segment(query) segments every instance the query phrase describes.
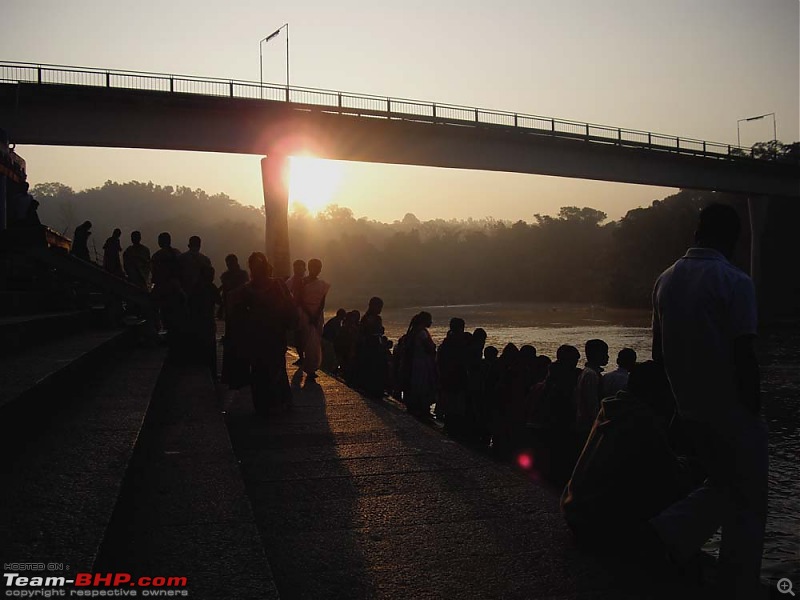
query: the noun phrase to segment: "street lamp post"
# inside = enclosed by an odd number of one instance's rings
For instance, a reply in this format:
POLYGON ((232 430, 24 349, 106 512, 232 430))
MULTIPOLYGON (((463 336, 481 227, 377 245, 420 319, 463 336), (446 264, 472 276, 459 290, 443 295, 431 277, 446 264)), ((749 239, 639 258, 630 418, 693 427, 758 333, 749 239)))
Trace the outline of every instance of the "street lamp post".
POLYGON ((773 141, 777 141, 776 117, 774 112, 748 118, 739 119, 737 122, 737 145, 741 148, 740 131, 740 122, 748 122, 758 120, 772 115, 773 123, 773 141))
POLYGON ((286 101, 289 102, 289 90, 290 86, 289 79, 289 24, 287 22, 275 31, 261 40, 260 39, 259 46, 260 68, 260 84, 261 96, 263 99, 263 58, 262 45, 277 37, 282 29, 286 28, 286 101))

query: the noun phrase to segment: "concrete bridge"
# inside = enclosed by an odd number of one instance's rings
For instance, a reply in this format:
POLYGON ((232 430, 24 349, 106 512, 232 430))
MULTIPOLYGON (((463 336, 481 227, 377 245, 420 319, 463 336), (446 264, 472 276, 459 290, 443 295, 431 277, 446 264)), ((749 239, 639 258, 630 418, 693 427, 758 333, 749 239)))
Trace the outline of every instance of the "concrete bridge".
POLYGON ((267 220, 266 229, 267 251, 279 274, 289 273, 289 249, 287 220, 288 192, 280 177, 287 156, 303 153, 329 159, 525 173, 737 193, 751 197, 752 272, 757 275, 761 232, 766 218, 766 196, 800 198, 800 164, 754 157, 749 149, 706 141, 518 113, 411 100, 212 78, 0 62, 0 126, 14 143, 25 144, 138 148, 262 154, 262 172, 267 220))

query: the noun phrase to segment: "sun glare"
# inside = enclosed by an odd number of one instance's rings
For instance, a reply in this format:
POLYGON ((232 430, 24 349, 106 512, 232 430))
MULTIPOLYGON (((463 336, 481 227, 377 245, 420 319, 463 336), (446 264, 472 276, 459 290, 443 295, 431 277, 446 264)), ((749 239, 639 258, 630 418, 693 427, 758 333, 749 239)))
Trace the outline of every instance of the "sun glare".
POLYGON ((343 173, 343 168, 338 162, 308 157, 291 157, 289 196, 290 203, 301 204, 314 216, 334 201, 343 173))

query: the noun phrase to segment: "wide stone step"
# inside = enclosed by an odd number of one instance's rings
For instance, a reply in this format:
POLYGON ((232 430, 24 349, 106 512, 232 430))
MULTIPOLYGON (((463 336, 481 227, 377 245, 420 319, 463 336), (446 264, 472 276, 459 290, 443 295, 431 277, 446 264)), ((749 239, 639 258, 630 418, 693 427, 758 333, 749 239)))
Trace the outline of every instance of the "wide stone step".
POLYGON ((14 354, 43 342, 52 341, 86 329, 92 318, 90 311, 69 310, 22 315, 6 316, 0 317, 0 355, 14 354))
POLYGON ((278 597, 238 465, 231 446, 217 394, 208 369, 201 367, 167 365, 163 370, 106 538, 95 566, 97 572, 128 572, 136 576, 168 575, 187 578, 187 592, 194 599, 269 599, 278 597))
POLYGON ((301 383, 298 373, 289 366, 293 382, 293 411, 262 418, 255 415, 248 389, 227 393, 227 425, 281 598, 456 598, 463 599, 512 598, 563 600, 588 597, 596 600, 702 598, 704 591, 669 573, 640 573, 629 564, 610 564, 577 548, 559 510, 559 491, 530 475, 460 445, 387 402, 369 400, 323 373, 315 383, 301 383))
MULTIPOLYGON (((63 574, 67 577, 91 569, 111 516, 163 362, 164 352, 161 348, 105 349, 101 355, 93 355, 90 376, 61 380, 61 385, 49 387, 51 395, 37 398, 35 402, 16 402, 0 408, 0 449, 3 457, 0 473, 3 483, 0 487, 0 544, 5 561, 43 563, 54 562, 66 565, 63 574)), ((108 332, 72 341, 75 355, 85 356, 88 349, 101 347, 117 334, 108 332)), ((46 359, 53 365, 66 356, 51 346, 53 354, 46 359)), ((26 372, 32 381, 33 371, 26 372)))
MULTIPOLYGON (((37 398, 71 397, 73 380, 87 374, 82 371, 91 365, 92 358, 101 356, 118 346, 128 337, 129 331, 113 329, 82 331, 62 339, 51 340, 11 355, 0 358, 0 407, 23 401, 33 402, 37 398)), ((93 374, 90 368, 88 376, 93 374)))

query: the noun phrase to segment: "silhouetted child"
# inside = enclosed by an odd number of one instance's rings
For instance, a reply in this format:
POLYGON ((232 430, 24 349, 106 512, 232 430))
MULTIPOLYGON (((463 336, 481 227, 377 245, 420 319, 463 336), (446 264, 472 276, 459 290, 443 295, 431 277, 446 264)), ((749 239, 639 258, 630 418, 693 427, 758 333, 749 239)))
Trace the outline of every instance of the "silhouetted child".
POLYGON ((325 323, 323 327, 322 338, 322 360, 321 369, 329 373, 336 373, 338 369, 339 365, 336 355, 334 344, 337 336, 343 325, 347 313, 344 308, 339 308, 334 316, 325 323))
MULTIPOLYGON (((299 259, 293 262, 293 275, 286 280, 286 285, 297 308, 299 318, 303 292, 303 283, 305 278, 306 268, 305 260, 299 259)), ((298 360, 293 363, 296 366, 302 366, 304 355, 302 334, 298 328, 290 332, 290 342, 295 348, 298 354, 298 360)))
POLYGON ((323 339, 332 342, 334 342, 337 336, 339 329, 343 326, 347 313, 347 311, 343 308, 339 308, 334 316, 325 323, 322 335, 323 339))
POLYGON ((355 385, 357 371, 356 354, 359 331, 360 313, 357 309, 347 313, 342 327, 338 333, 335 341, 334 346, 341 374, 349 385, 355 385))

